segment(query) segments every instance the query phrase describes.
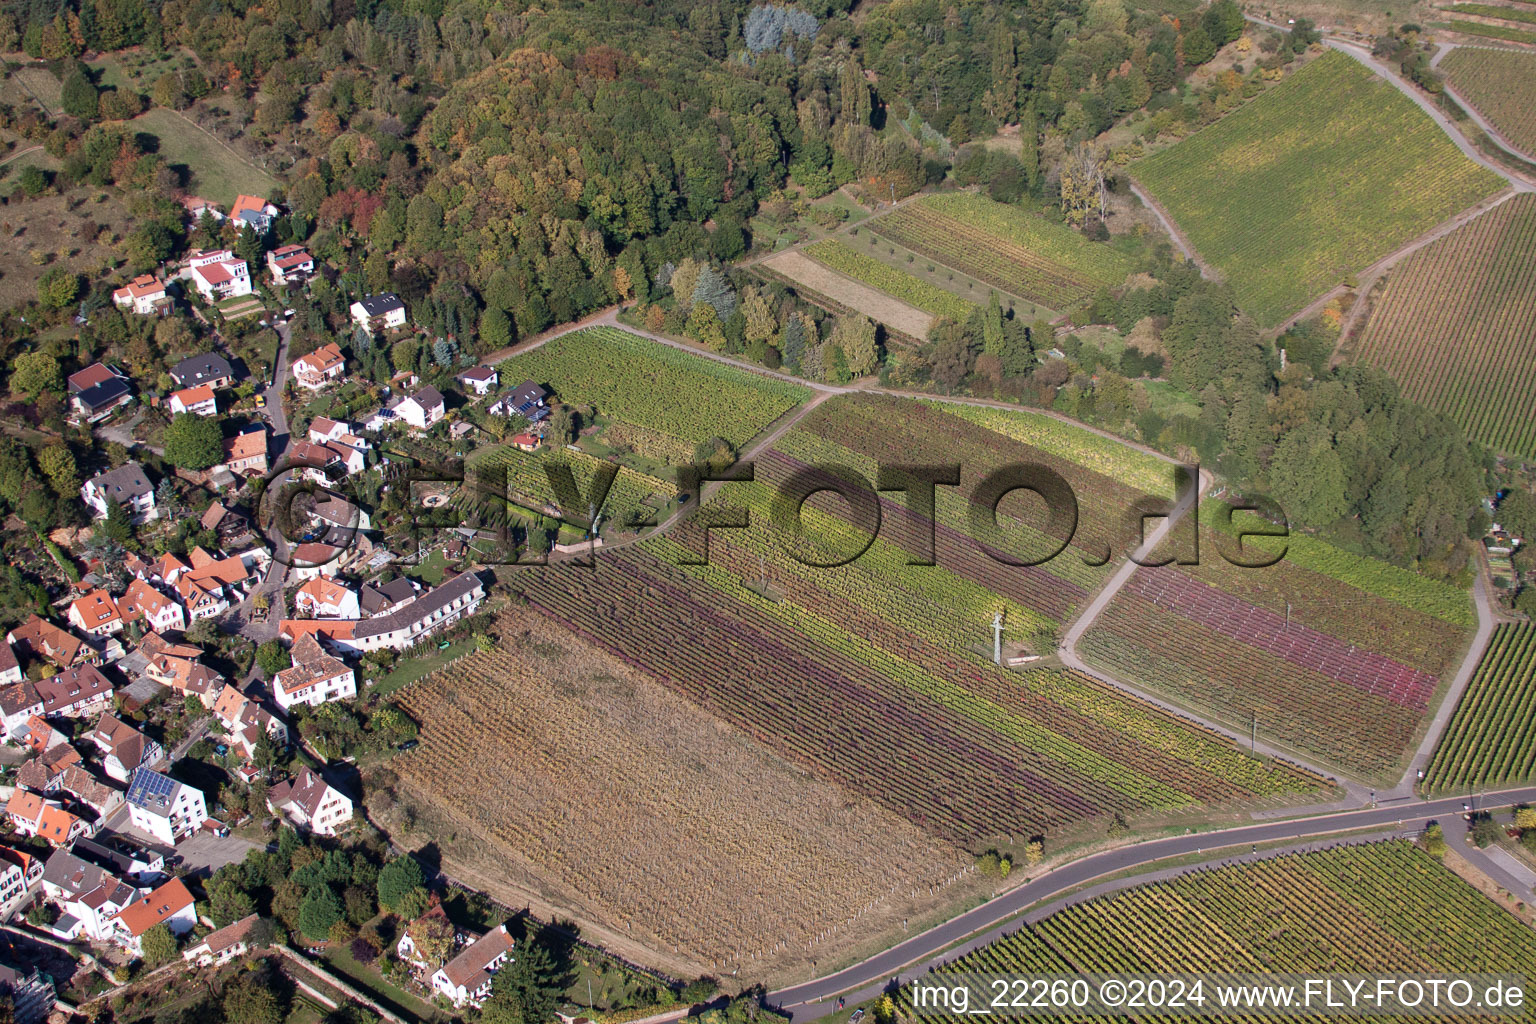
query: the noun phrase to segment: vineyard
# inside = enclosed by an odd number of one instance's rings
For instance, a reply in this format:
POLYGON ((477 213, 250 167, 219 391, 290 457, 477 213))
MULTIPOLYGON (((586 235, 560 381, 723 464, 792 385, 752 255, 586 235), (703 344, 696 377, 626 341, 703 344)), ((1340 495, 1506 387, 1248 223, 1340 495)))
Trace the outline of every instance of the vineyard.
POLYGON ((828 238, 802 249, 805 255, 834 271, 845 275, 929 313, 958 322, 965 322, 975 308, 973 304, 946 290, 854 249, 839 239, 828 238))
POLYGON ((1078 232, 1021 209, 968 193, 945 193, 907 204, 870 223, 869 230, 914 252, 948 265, 997 288, 1055 310, 1067 309, 1089 296, 1096 288, 1119 286, 1134 267, 1129 259, 1108 245, 1090 242, 1078 232))
POLYGON ((862 314, 896 332, 902 345, 919 345, 925 340, 934 316, 920 308, 852 278, 812 259, 802 251, 789 250, 770 257, 759 264, 758 269, 806 293, 806 298, 841 315, 846 311, 862 314))
POLYGON ((1455 420, 1472 437, 1504 452, 1536 456, 1536 195, 1519 195, 1411 255, 1393 272, 1354 357, 1389 371, 1401 384, 1406 395, 1455 420))
MULTIPOLYGON (((1055 973, 1376 973, 1429 974, 1523 972, 1536 958, 1536 934, 1428 855, 1404 840, 1337 847, 1195 872, 1070 906, 941 968, 938 976, 964 973, 1008 976, 1055 973)), ((952 1011, 924 1012, 914 1008, 910 985, 898 997, 905 1020, 954 1021, 952 1011)), ((1137 1019, 1160 1020, 1167 1018, 1137 1013, 1137 1019)), ((1457 1019, 1425 1015, 1416 1019, 1457 1019)))
POLYGON ((1132 165, 1132 173, 1172 216, 1204 258, 1221 270, 1234 289, 1239 305, 1265 326, 1275 327, 1314 298, 1397 247, 1498 190, 1501 179, 1464 157, 1442 130, 1409 99, 1347 55, 1333 50, 1218 122, 1132 165))
POLYGON ((1426 792, 1446 792, 1530 782, 1536 775, 1536 627, 1528 624, 1505 624, 1498 628, 1431 761, 1423 785, 1426 792))
POLYGON ((1425 586, 1439 601, 1422 610, 1415 599, 1422 589, 1404 585, 1390 572, 1366 573, 1350 565, 1356 556, 1324 557, 1319 541, 1297 562, 1288 558, 1267 569, 1240 569, 1217 555, 1218 534, 1207 528, 1199 566, 1138 569, 1079 642, 1079 654, 1122 679, 1137 683, 1243 730, 1257 721, 1260 738, 1299 750, 1361 777, 1385 777, 1394 771, 1426 713, 1437 686, 1470 632, 1464 593, 1459 604, 1425 586), (1378 585, 1375 591, 1351 584, 1340 576, 1378 585), (1328 568, 1349 568, 1350 572, 1329 575, 1328 568))
POLYGON ((697 443, 719 435, 738 448, 780 416, 809 398, 809 391, 800 386, 734 368, 661 345, 619 329, 602 327, 568 333, 499 364, 500 377, 509 383, 527 379, 549 386, 561 401, 593 406, 599 415, 680 439, 691 450, 697 443))
MULTIPOLYGON (((1125 513, 1140 494, 1120 483, 920 402, 849 395, 822 404, 757 460, 755 482, 727 484, 715 501, 747 508, 752 527, 711 531, 707 565, 694 565, 703 547, 686 529, 602 557, 596 570, 549 569, 519 577, 519 590, 530 603, 788 758, 897 812, 934 835, 969 846, 1060 830, 1108 814, 1135 815, 1318 791, 1319 780, 1284 765, 1251 759, 1231 742, 1085 676, 1052 671, 1008 672, 984 658, 992 614, 1003 610, 1009 643, 1050 635, 1108 572, 1081 557, 1106 544, 1125 551, 1131 526, 1125 513), (902 494, 881 495, 879 535, 859 559, 834 568, 814 568, 786 553, 786 538, 765 523, 777 487, 795 473, 815 472, 817 483, 860 474, 872 480, 876 464, 959 462, 962 486, 940 487, 932 520, 908 508, 902 494), (970 533, 969 490, 989 469, 1021 460, 1050 466, 1072 481, 1082 508, 1077 535, 1063 553, 1042 566, 1010 566, 984 555, 970 533), (931 535, 935 565, 909 564, 931 535)), ((805 533, 836 549, 855 532, 844 499, 822 494, 804 503, 805 533)), ((1001 544, 1060 546, 1034 509, 1000 506, 1001 544)))
POLYGON ((1480 114, 1493 124, 1510 144, 1531 156, 1536 156, 1536 53, 1504 49, 1459 47, 1450 51, 1438 65, 1452 87, 1480 114))
MULTIPOLYGON (((580 494, 589 495, 592 481, 603 461, 585 453, 562 448, 542 447, 533 452, 525 452, 509 444, 485 451, 477 452, 467 468, 477 485, 471 496, 477 503, 483 501, 488 490, 507 499, 510 503, 547 515, 556 516, 561 512, 545 468, 547 463, 563 464, 570 467, 573 479, 580 494)), ((620 465, 603 505, 603 513, 608 522, 626 525, 649 519, 677 494, 675 481, 663 480, 620 465)), ((566 509, 574 515, 584 515, 586 510, 566 509)), ((478 510, 484 513, 488 511, 482 503, 478 510)))
POLYGON ((592 925, 670 956, 679 975, 715 972, 726 962, 760 967, 829 952, 819 943, 811 954, 806 948, 821 932, 846 925, 891 927, 933 897, 954 898, 949 882, 969 859, 928 837, 906 821, 786 763, 636 671, 539 615, 513 609, 493 624, 501 642, 495 651, 474 654, 402 691, 401 700, 421 726, 419 748, 390 762, 411 794, 453 813, 455 830, 474 833, 465 846, 495 853, 489 864, 457 851, 443 828, 448 870, 490 877, 493 896, 521 907, 525 891, 579 915, 585 932, 592 925))
POLYGON ((1481 3, 1455 3, 1440 9, 1450 13, 1486 17, 1536 25, 1536 9, 1528 10, 1515 7, 1481 3))
POLYGON ((1495 25, 1462 19, 1457 19, 1451 22, 1432 22, 1428 27, 1432 29, 1447 30, 1471 35, 1520 43, 1536 44, 1536 32, 1517 29, 1502 25, 1495 25))

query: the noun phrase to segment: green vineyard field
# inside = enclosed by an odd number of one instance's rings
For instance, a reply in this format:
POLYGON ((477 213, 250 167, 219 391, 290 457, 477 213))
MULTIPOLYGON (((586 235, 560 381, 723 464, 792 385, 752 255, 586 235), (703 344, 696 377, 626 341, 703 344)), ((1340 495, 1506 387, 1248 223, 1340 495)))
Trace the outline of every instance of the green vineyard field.
MULTIPOLYGON (((1339 847, 1194 872, 1070 906, 922 977, 926 983, 956 974, 1003 976, 1061 973, 1304 973, 1315 972, 1428 974, 1524 972, 1536 959, 1536 933, 1418 848, 1402 840, 1339 847)), ((904 1019, 953 1022, 954 1012, 917 1009, 910 984, 896 997, 904 1019)), ((1189 1019, 1138 1013, 1138 1020, 1189 1019)), ((1410 1019, 1454 1020, 1454 1014, 1410 1019)), ((1240 1019, 1264 1020, 1263 1014, 1240 1019)))
POLYGON ((1429 793, 1441 793, 1529 782, 1536 777, 1536 627, 1528 624, 1507 624, 1499 626, 1431 761, 1422 786, 1429 793))
POLYGON ((828 238, 806 247, 803 253, 830 269, 859 281, 929 313, 963 323, 975 307, 961 297, 854 249, 838 239, 828 238))
POLYGON ((1471 437, 1499 450, 1526 456, 1536 454, 1536 195, 1519 195, 1416 252, 1394 270, 1366 328, 1354 358, 1390 371, 1409 397, 1455 420, 1471 437))
MULTIPOLYGON (((1510 144, 1530 156, 1536 156, 1536 53, 1512 50, 1477 47, 1458 47, 1447 54, 1438 66, 1456 92, 1480 114, 1493 124, 1510 144)), ((1458 30, 1471 30, 1458 24, 1458 30)))
POLYGON ((1199 252, 1231 281, 1240 305, 1265 326, 1276 326, 1337 283, 1448 217, 1498 190, 1501 179, 1464 157, 1443 131, 1408 98, 1343 52, 1329 52, 1219 122, 1131 166, 1132 173, 1174 218, 1199 252))

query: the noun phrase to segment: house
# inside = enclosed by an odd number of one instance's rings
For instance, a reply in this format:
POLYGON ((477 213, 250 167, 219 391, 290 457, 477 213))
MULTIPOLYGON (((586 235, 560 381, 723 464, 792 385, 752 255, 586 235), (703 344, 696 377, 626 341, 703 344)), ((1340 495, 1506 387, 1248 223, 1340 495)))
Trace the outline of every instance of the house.
POLYGON ((316 640, 327 644, 334 648, 346 649, 358 620, 326 619, 283 619, 279 625, 279 639, 293 644, 308 636, 313 636, 316 640))
POLYGON ((493 975, 510 960, 514 943, 504 922, 466 947, 432 976, 431 983, 434 990, 449 999, 456 1008, 471 1005, 478 1008, 490 992, 493 975))
POLYGON ((343 650, 361 652, 383 649, 403 649, 473 613, 485 598, 484 582, 474 572, 465 572, 383 614, 360 620, 353 628, 351 636, 344 640, 337 638, 334 643, 343 650))
POLYGON ((69 375, 67 379, 67 390, 69 394, 75 394, 113 379, 127 380, 128 376, 120 368, 97 361, 69 375))
POLYGON ((206 417, 218 415, 217 399, 213 388, 206 384, 174 391, 169 397, 168 404, 169 411, 174 415, 181 414, 192 414, 206 417))
POLYGON ((247 262, 235 256, 229 249, 194 252, 191 256, 189 277, 194 287, 207 302, 213 303, 223 299, 251 294, 252 286, 247 262))
POLYGON ((113 291, 112 298, 114 305, 131 310, 134 314, 149 315, 160 312, 170 304, 164 283, 148 273, 137 277, 123 287, 113 291))
POLYGON ((17 682, 0 688, 0 714, 3 718, 4 735, 7 739, 15 740, 23 729, 29 728, 28 721, 35 717, 42 717, 42 703, 36 692, 35 687, 28 681, 17 682))
POLYGON ((270 228, 272 219, 281 212, 278 208, 263 198, 251 195, 239 194, 230 210, 230 218, 237 228, 250 227, 260 236, 270 228))
POLYGON ((169 374, 178 386, 182 388, 193 387, 205 384, 216 390, 231 386, 234 382, 234 371, 227 359, 216 353, 211 352, 187 357, 170 370, 169 374))
POLYGON ((34 615, 7 634, 7 642, 28 658, 44 658, 61 668, 68 668, 83 658, 89 660, 93 652, 78 638, 65 630, 34 615))
POLYGON ((2 642, 0 646, 0 686, 8 685, 22 681, 23 676, 19 659, 8 642, 2 642))
POLYGON ((380 328, 389 329, 405 326, 406 318, 405 304, 393 293, 367 296, 351 305, 349 309, 351 317, 355 323, 371 330, 380 328))
POLYGON ((223 677, 212 669, 202 664, 198 659, 202 652, 196 648, 179 645, 173 645, 151 656, 145 674, 148 678, 175 691, 179 697, 194 696, 204 699, 205 705, 212 701, 206 695, 217 692, 223 684, 223 677))
POLYGON ((219 205, 201 197, 193 195, 182 197, 181 202, 189 218, 194 225, 200 222, 205 213, 210 216, 216 221, 222 222, 225 218, 225 214, 219 205))
POLYGON ((70 763, 58 774, 54 792, 72 796, 75 802, 89 808, 95 815, 98 822, 103 821, 123 804, 124 795, 122 791, 100 780, 79 763, 70 763))
POLYGON ((253 757, 260 737, 265 732, 279 749, 287 746, 289 734, 285 723, 265 710, 233 686, 226 683, 212 704, 212 714, 247 757, 253 757))
POLYGON ((450 951, 457 951, 480 936, 456 925, 449 918, 442 902, 435 902, 428 910, 404 928, 395 948, 398 959, 421 970, 437 966, 428 962, 418 948, 416 937, 425 935, 437 938, 451 938, 450 951))
POLYGON ((96 635, 106 635, 122 630, 124 623, 116 603, 105 590, 98 589, 72 602, 69 607, 66 617, 70 624, 86 633, 96 635))
POLYGON ((331 700, 348 699, 356 696, 356 681, 353 669, 323 650, 313 634, 302 637, 294 642, 291 650, 293 665, 277 674, 273 681, 273 691, 276 702, 285 711, 299 704, 318 706, 331 700))
MULTIPOLYGON (((344 438, 355 435, 355 431, 348 423, 322 416, 317 416, 309 424, 307 435, 309 441, 318 444, 324 444, 331 441, 340 441, 344 438)), ((356 439, 366 447, 366 442, 356 439)))
POLYGON ((91 826, 86 821, 64 809, 60 802, 18 787, 12 793, 7 806, 7 815, 15 830, 25 836, 40 836, 56 848, 66 847, 78 837, 89 833, 91 826))
POLYGON ((353 817, 353 803, 347 796, 327 784, 321 775, 305 764, 295 777, 272 787, 268 792, 267 806, 274 813, 284 815, 296 828, 321 836, 334 836, 353 817))
POLYGON ((477 395, 485 395, 497 386, 499 379, 498 371, 490 366, 479 365, 466 370, 457 375, 457 379, 466 389, 471 390, 477 395))
POLYGON ((192 930, 197 922, 193 895, 180 878, 172 878, 145 896, 126 907, 115 917, 112 939, 135 955, 143 955, 141 939, 150 928, 164 924, 174 935, 179 936, 192 930))
POLYGON ((249 950, 249 940, 253 927, 260 918, 258 914, 253 913, 238 921, 209 933, 201 940, 182 951, 184 959, 200 967, 222 965, 244 955, 249 950))
POLYGON ((114 686, 94 665, 85 664, 66 669, 51 677, 39 680, 32 684, 42 702, 44 717, 93 718, 112 705, 114 686))
POLYGON ((536 451, 540 446, 543 440, 538 436, 525 431, 514 436, 510 443, 521 451, 530 452, 536 451))
POLYGON ((80 754, 73 746, 66 744, 45 751, 41 754, 24 762, 17 771, 16 784, 35 792, 47 794, 58 790, 64 772, 69 766, 83 763, 80 754))
POLYGON ((83 937, 92 941, 103 942, 111 940, 116 917, 125 909, 143 898, 143 892, 110 874, 102 873, 96 886, 57 900, 61 907, 62 915, 51 929, 56 936, 71 941, 83 937))
POLYGON ((70 849, 70 853, 102 869, 139 884, 156 885, 167 877, 163 855, 150 848, 134 844, 123 837, 109 833, 99 837, 80 837, 70 849))
POLYGON ((173 844, 196 832, 208 818, 204 796, 200 791, 151 768, 141 767, 133 773, 127 796, 131 824, 162 842, 173 844))
POLYGON ((153 488, 140 464, 129 462, 120 467, 100 474, 88 480, 81 490, 82 498, 97 519, 106 519, 111 501, 119 503, 134 522, 141 523, 156 519, 158 515, 153 488))
POLYGON ((312 390, 318 390, 329 383, 343 377, 345 370, 345 360, 339 345, 334 342, 330 342, 321 346, 314 351, 295 360, 292 367, 295 380, 299 386, 312 390))
POLYGON ((45 863, 39 858, 22 850, 7 846, 0 846, 0 907, 8 914, 28 893, 31 886, 41 879, 45 863))
POLYGON ((152 766, 164 758, 164 751, 160 744, 115 716, 104 713, 98 720, 94 728, 84 736, 84 740, 95 745, 102 757, 103 769, 109 777, 125 784, 131 780, 134 771, 143 766, 152 766))
POLYGON ((550 410, 547 403, 548 391, 531 380, 526 380, 517 386, 504 394, 487 408, 488 412, 498 415, 519 416, 534 424, 549 416, 550 410))
POLYGON ((407 577, 398 577, 388 582, 363 585, 360 595, 360 608, 362 615, 370 617, 381 615, 414 599, 418 590, 416 584, 407 577))
POLYGON ((395 415, 414 428, 420 430, 426 430, 443 418, 444 412, 444 398, 437 389, 429 386, 406 398, 397 404, 394 409, 395 415))
POLYGON ((79 418, 91 423, 98 422, 108 417, 117 409, 132 402, 133 394, 127 381, 117 377, 111 377, 101 383, 75 393, 70 396, 71 407, 79 418))
POLYGON ((141 620, 148 629, 158 633, 170 630, 181 631, 186 627, 184 611, 180 605, 142 579, 133 579, 129 583, 123 596, 117 600, 117 608, 124 624, 141 620))
POLYGON ((26 965, 24 960, 18 959, 22 966, 10 963, 0 963, 0 993, 8 997, 12 1008, 11 1013, 14 1024, 43 1024, 54 1010, 57 998, 52 978, 35 965, 26 965))
POLYGON ((326 572, 327 567, 338 561, 344 553, 344 549, 338 546, 319 542, 305 542, 294 547, 290 553, 289 579, 294 583, 301 583, 326 572))
POLYGON ((274 285, 301 284, 315 272, 315 259, 301 246, 294 244, 288 244, 268 253, 266 258, 270 276, 274 285))
POLYGON ((295 611, 298 615, 317 618, 346 618, 355 619, 360 617, 359 601, 357 592, 339 583, 331 576, 321 575, 309 580, 297 589, 294 595, 295 611))
POLYGON ((268 471, 268 442, 265 425, 252 424, 241 432, 223 441, 225 458, 223 465, 231 472, 242 476, 263 475, 268 471))
POLYGON ((36 754, 44 754, 62 745, 68 745, 69 741, 68 737, 50 724, 40 713, 29 716, 19 727, 11 738, 36 754))

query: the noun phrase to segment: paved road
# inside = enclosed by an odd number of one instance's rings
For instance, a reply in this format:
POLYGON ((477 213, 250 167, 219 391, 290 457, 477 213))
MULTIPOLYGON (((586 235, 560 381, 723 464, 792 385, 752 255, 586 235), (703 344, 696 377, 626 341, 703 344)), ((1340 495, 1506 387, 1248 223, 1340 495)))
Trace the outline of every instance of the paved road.
MULTIPOLYGON (((1213 851, 1212 860, 1223 859, 1215 850, 1278 842, 1309 842, 1331 833, 1375 828, 1416 831, 1432 820, 1460 822, 1465 796, 1404 805, 1371 808, 1148 841, 1073 861, 856 965, 815 980, 768 993, 768 1002, 789 1013, 797 1024, 831 1013, 836 996, 849 992, 849 1002, 872 997, 893 979, 907 981, 939 962, 959 955, 948 948, 973 936, 979 936, 1035 905, 1109 874, 1130 870, 1163 859, 1213 851)), ((1479 795, 1478 802, 1501 805, 1536 800, 1536 787, 1479 795)))

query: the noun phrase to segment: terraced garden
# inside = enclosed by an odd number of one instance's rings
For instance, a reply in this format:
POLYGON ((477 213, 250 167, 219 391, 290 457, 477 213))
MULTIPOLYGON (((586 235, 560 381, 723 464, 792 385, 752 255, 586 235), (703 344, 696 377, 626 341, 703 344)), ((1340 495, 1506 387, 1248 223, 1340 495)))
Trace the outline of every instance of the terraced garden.
POLYGON ((1132 261, 1108 245, 1089 241, 1076 231, 1020 209, 969 193, 944 193, 913 201, 868 224, 869 230, 900 245, 1010 293, 1055 310, 1070 308, 1100 288, 1120 285, 1133 269, 1132 261))
POLYGON ((1387 370, 1402 384, 1405 395, 1454 419, 1471 437, 1499 450, 1526 456, 1536 455, 1536 195, 1518 195, 1410 256, 1391 273, 1386 290, 1374 310, 1354 357, 1387 370))
POLYGON ((1079 655, 1124 680, 1142 685, 1242 731, 1257 723, 1259 738, 1285 746, 1364 778, 1384 779, 1393 775, 1421 723, 1443 676, 1450 671, 1474 624, 1466 593, 1396 568, 1339 552, 1315 540, 1296 538, 1298 553, 1267 569, 1240 569, 1217 555, 1218 533, 1206 526, 1199 566, 1140 568, 1079 642, 1079 655))
POLYGON ((975 308, 973 304, 955 294, 856 250, 842 240, 828 238, 802 249, 805 255, 832 270, 852 278, 934 315, 963 323, 975 308))
POLYGON ((1449 52, 1438 65, 1452 87, 1479 113, 1494 125, 1509 143, 1529 156, 1536 156, 1536 52, 1480 47, 1457 47, 1449 52))
POLYGON ((1434 755, 1422 785, 1427 793, 1443 793, 1527 783, 1536 778, 1536 626, 1525 624, 1504 624, 1497 629, 1434 755))
MULTIPOLYGON (((1421 850, 1403 840, 1349 846, 1194 872, 1068 907, 944 967, 927 982, 958 974, 1012 975, 1036 973, 1306 973, 1311 972, 1432 974, 1466 972, 1519 972, 1536 958, 1536 934, 1421 850)), ((954 1021, 953 1011, 923 1011, 914 1006, 910 985, 897 998, 905 1019, 954 1021)), ((1158 1020, 1178 1018, 1137 1013, 1137 1019, 1158 1020)))
MULTIPOLYGON (((1003 609, 1008 642, 1031 644, 1053 631, 1108 570, 1083 560, 1104 543, 1123 551, 1131 528, 1125 513, 1140 492, 929 405, 868 395, 825 402, 756 462, 756 483, 727 485, 716 501, 747 507, 754 527, 710 532, 707 565, 685 564, 703 554, 697 538, 678 533, 600 558, 597 571, 542 571, 518 580, 526 600, 785 756, 878 802, 945 840, 971 846, 1060 830, 1105 814, 1133 815, 1318 791, 1320 781, 1295 769, 1250 758, 1232 742, 1084 676, 1056 671, 1008 672, 987 661, 991 615, 1003 609), (859 475, 873 480, 875 464, 957 462, 964 468, 960 488, 940 487, 932 520, 909 509, 900 493, 882 499, 880 535, 856 561, 833 568, 811 567, 786 553, 786 535, 765 525, 778 484, 811 465, 828 467, 818 482, 859 475), (1007 566, 979 552, 971 534, 970 490, 988 469, 1022 460, 1047 464, 1072 480, 1082 507, 1078 534, 1058 557, 1037 566, 1007 566), (931 535, 935 565, 911 565, 931 535)), ((819 494, 804 504, 805 533, 837 549, 856 532, 844 500, 819 494)), ((1002 543, 1061 545, 1036 509, 1002 503, 1002 543)))
POLYGON ((1274 327, 1344 279, 1451 216, 1499 190, 1502 180, 1468 159, 1415 103, 1346 54, 1330 51, 1220 121, 1130 166, 1132 174, 1172 216, 1198 251, 1232 283, 1239 305, 1266 327, 1274 327))

